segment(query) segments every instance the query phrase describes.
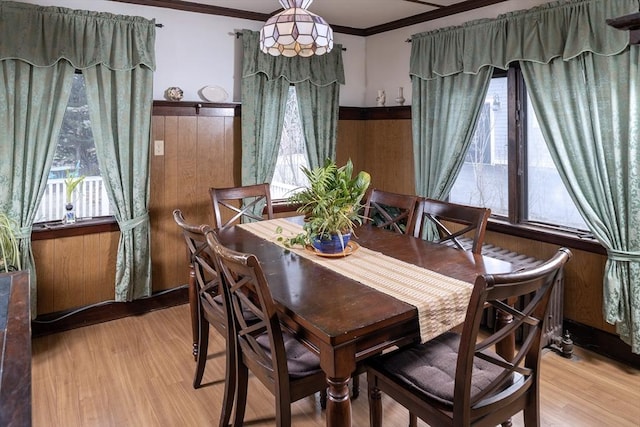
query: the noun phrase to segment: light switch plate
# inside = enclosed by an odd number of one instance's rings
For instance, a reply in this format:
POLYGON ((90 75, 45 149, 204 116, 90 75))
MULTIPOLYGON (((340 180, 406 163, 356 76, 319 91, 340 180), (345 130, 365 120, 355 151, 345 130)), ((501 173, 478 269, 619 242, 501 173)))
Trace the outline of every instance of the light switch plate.
POLYGON ((163 156, 164 154, 164 141, 162 140, 155 140, 154 143, 154 155, 157 156, 163 156))

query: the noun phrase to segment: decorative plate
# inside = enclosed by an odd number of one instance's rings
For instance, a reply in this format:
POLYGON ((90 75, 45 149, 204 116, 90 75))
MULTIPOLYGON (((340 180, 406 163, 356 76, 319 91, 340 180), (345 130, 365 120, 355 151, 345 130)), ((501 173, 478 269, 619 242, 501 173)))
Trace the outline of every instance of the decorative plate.
POLYGON ((222 87, 216 86, 204 86, 200 91, 200 95, 205 101, 212 102, 216 103, 223 102, 227 99, 228 95, 226 91, 222 87))
POLYGON ((304 249, 308 251, 322 257, 336 258, 337 257, 345 257, 352 254, 357 251, 361 247, 358 243, 353 241, 349 241, 346 246, 344 252, 331 253, 327 253, 321 252, 311 245, 307 245, 304 249))

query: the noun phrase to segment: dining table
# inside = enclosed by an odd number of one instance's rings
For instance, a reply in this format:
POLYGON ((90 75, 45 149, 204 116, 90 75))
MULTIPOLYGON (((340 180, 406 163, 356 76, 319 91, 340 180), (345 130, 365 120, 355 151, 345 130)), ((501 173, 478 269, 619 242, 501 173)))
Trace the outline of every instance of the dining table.
POLYGON ((225 247, 241 252, 254 254, 260 261, 283 324, 319 356, 321 367, 327 378, 327 392, 326 425, 333 427, 351 427, 351 402, 348 384, 359 363, 388 349, 431 339, 463 322, 474 281, 479 274, 512 272, 514 267, 510 263, 364 224, 354 230, 351 243, 343 256, 326 256, 309 247, 287 247, 287 239, 302 231, 302 218, 296 217, 241 224, 219 231, 218 238, 225 247))

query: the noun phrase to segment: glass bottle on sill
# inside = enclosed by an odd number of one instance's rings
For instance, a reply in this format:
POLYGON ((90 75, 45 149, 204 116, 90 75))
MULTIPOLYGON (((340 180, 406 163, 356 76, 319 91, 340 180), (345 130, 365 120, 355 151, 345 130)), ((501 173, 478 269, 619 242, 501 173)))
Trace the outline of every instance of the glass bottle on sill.
POLYGON ((63 223, 66 224, 72 224, 76 222, 76 217, 74 207, 75 206, 71 203, 67 203, 65 206, 65 214, 63 219, 63 223))

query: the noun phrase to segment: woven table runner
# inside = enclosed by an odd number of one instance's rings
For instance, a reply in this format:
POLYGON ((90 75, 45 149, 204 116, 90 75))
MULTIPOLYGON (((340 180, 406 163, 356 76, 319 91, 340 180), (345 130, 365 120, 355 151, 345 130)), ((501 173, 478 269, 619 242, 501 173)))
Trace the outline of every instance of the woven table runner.
MULTIPOLYGON (((348 256, 332 258, 323 257, 303 248, 293 247, 288 249, 297 254, 349 278, 415 306, 418 312, 421 340, 425 342, 462 323, 464 320, 473 285, 412 264, 401 261, 372 250, 362 247, 348 256)), ((285 248, 283 240, 296 235, 303 231, 301 226, 285 219, 274 219, 265 221, 243 224, 238 226, 266 240, 285 248)))

